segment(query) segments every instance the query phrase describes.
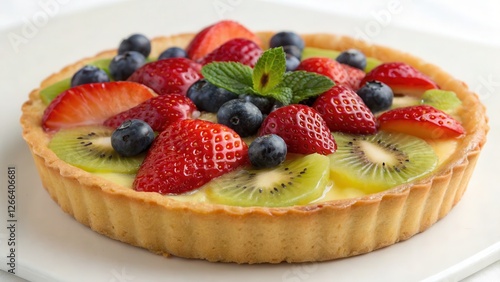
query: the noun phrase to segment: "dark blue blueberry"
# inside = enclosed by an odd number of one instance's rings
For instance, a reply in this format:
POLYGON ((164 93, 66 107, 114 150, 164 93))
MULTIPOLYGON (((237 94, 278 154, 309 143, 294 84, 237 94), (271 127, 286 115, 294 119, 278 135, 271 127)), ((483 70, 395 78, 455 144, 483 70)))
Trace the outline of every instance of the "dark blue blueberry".
POLYGON ((248 151, 249 158, 252 165, 256 168, 269 168, 277 166, 285 160, 287 152, 287 147, 285 141, 279 136, 274 134, 271 134, 258 137, 250 144, 248 151))
POLYGON ((302 50, 297 47, 298 46, 290 45, 287 45, 283 46, 283 49, 286 54, 289 54, 295 57, 300 60, 302 55, 302 50))
POLYGON ((283 31, 277 33, 271 37, 270 42, 270 47, 272 48, 280 46, 284 46, 291 45, 298 47, 301 50, 303 50, 305 45, 304 40, 297 34, 293 32, 287 31, 283 31))
POLYGON ((355 68, 359 69, 364 70, 367 64, 366 56, 360 51, 356 49, 350 49, 343 52, 342 52, 337 56, 336 61, 340 63, 346 64, 355 68))
POLYGON ((300 60, 296 57, 292 55, 288 54, 286 54, 286 71, 293 71, 299 66, 300 62, 300 60))
POLYGON ((109 68, 110 73, 114 80, 118 81, 127 80, 132 74, 134 72, 139 68, 143 66, 146 62, 146 58, 140 53, 135 51, 129 51, 122 54, 117 55, 112 59, 110 63, 109 68))
POLYGON ((155 137, 154 131, 152 129, 149 124, 141 120, 136 119, 132 119, 124 122, 113 132, 111 138, 111 142, 112 146, 117 153, 123 156, 127 157, 134 156, 146 151, 152 143, 155 137))
POLYGON ((262 123, 263 119, 261 111, 253 104, 249 102, 245 101, 241 99, 235 99, 227 102, 222 105, 217 113, 217 119, 218 123, 225 125, 232 129, 242 137, 250 136, 256 134, 262 123))
POLYGON ((134 34, 129 37, 121 42, 118 49, 118 54, 122 54, 129 51, 135 51, 140 53, 146 58, 148 57, 151 51, 151 44, 149 39, 143 35, 141 34, 134 34))
POLYGON ((157 60, 160 60, 170 58, 186 58, 187 56, 187 54, 185 50, 179 47, 170 47, 161 53, 157 60))
POLYGON ((93 83, 104 82, 108 82, 110 81, 109 77, 105 71, 95 66, 90 65, 86 65, 76 72, 73 76, 71 80, 71 87, 72 87, 84 84, 93 83))
POLYGON ((209 82, 205 79, 201 79, 191 85, 187 92, 186 96, 191 99, 196 106, 198 110, 216 113, 223 104, 231 100, 238 98, 238 95, 225 89, 217 87, 209 82))
POLYGON ((275 101, 274 99, 266 97, 253 95, 249 94, 244 94, 246 95, 240 95, 239 98, 249 102, 255 105, 260 110, 262 114, 268 114, 270 113, 275 101))
POLYGON ((368 108, 374 113, 386 110, 390 108, 392 104, 394 95, 392 89, 387 85, 379 81, 370 81, 365 83, 362 87, 357 90, 357 93, 362 99, 368 108))

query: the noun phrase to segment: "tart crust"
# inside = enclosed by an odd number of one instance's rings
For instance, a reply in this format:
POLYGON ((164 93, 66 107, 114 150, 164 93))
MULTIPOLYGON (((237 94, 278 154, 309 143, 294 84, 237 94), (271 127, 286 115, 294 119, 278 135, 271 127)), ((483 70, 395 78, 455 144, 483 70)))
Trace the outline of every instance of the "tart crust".
MULTIPOLYGON (((41 119, 45 106, 40 98, 39 90, 70 75, 90 61, 114 56, 115 50, 105 51, 91 58, 84 59, 63 69, 44 80, 39 88, 31 92, 29 99, 22 107, 21 123, 23 128, 23 136, 29 146, 44 187, 59 206, 77 220, 94 230, 111 238, 146 249, 158 254, 236 263, 267 263, 321 261, 363 254, 407 239, 425 230, 447 214, 460 200, 465 191, 482 147, 485 143, 488 126, 484 107, 466 85, 437 67, 411 55, 386 47, 369 44, 349 37, 326 34, 305 34, 306 46, 340 50, 356 48, 383 61, 400 61, 408 63, 429 76, 444 89, 453 90, 464 103, 460 115, 467 133, 460 141, 455 152, 441 167, 430 175, 416 182, 396 187, 386 191, 361 197, 285 208, 239 207, 202 203, 182 202, 156 193, 138 192, 111 182, 63 162, 47 147, 50 137, 41 127, 41 119)), ((183 34, 174 36, 153 39, 152 57, 156 56, 169 46, 186 46, 195 34, 183 34)), ((261 42, 268 42, 272 32, 260 32, 261 42)))

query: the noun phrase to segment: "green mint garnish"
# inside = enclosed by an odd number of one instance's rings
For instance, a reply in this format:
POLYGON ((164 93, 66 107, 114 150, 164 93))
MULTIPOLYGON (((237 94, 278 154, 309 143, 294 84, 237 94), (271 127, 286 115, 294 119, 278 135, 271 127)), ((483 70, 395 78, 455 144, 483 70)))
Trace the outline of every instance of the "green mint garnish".
POLYGON ((265 94, 274 89, 281 82, 286 70, 286 65, 285 54, 282 47, 270 49, 263 53, 255 65, 253 72, 253 86, 255 90, 259 93, 265 94))
POLYGON ((255 65, 254 69, 238 62, 213 62, 203 66, 201 73, 210 83, 239 95, 248 94, 252 94, 267 97, 271 97, 285 105, 292 103, 297 103, 308 98, 316 96, 331 88, 335 84, 332 80, 325 76, 309 72, 301 71, 286 72, 286 63, 285 54, 282 47, 272 48, 264 52, 255 65))
POLYGON ((296 71, 292 72, 285 73, 283 79, 282 84, 292 89, 293 94, 292 103, 297 103, 301 101, 315 96, 326 91, 331 88, 334 84, 331 79, 319 74, 303 71, 296 71))
POLYGON ((202 75, 211 83, 217 86, 225 89, 239 95, 244 94, 251 94, 255 92, 253 89, 252 74, 252 68, 237 62, 213 62, 204 66, 201 71, 202 75))

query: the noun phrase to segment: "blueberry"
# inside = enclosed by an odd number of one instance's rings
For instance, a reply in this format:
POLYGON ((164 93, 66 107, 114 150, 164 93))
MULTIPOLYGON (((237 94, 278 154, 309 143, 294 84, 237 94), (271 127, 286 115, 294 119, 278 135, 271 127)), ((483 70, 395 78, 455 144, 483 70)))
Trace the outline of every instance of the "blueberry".
POLYGON ((110 80, 108 74, 103 70, 95 66, 90 65, 86 65, 77 71, 73 76, 71 80, 71 87, 72 87, 84 84, 92 83, 105 82, 109 82, 110 80))
POLYGON ((140 53, 146 58, 148 57, 151 51, 151 44, 149 39, 143 35, 141 34, 134 34, 129 37, 121 42, 118 49, 118 54, 122 54, 129 51, 135 51, 140 53))
POLYGON ((336 61, 359 69, 364 70, 367 64, 366 56, 360 51, 356 49, 349 49, 343 52, 342 52, 337 56, 336 61))
POLYGON ((185 50, 179 47, 170 47, 161 53, 158 59, 159 60, 170 58, 176 58, 180 57, 185 58, 187 57, 187 54, 185 50))
POLYGON ((286 54, 286 71, 293 71, 299 66, 300 62, 300 60, 296 57, 290 54, 286 54))
POLYGON ((305 45, 304 40, 297 34, 293 32, 287 31, 283 31, 277 33, 271 37, 270 42, 270 47, 272 48, 280 46, 284 46, 291 45, 298 47, 301 50, 303 50, 305 45))
POLYGON ((154 131, 152 129, 147 123, 141 120, 136 119, 132 119, 124 122, 112 133, 111 139, 111 143, 114 150, 121 155, 127 157, 134 156, 139 154, 147 150, 152 143, 155 137, 154 131))
POLYGON ((244 94, 246 95, 240 95, 239 98, 251 103, 255 105, 260 110, 262 114, 268 114, 270 113, 275 101, 274 99, 266 97, 253 95, 249 94, 244 94))
POLYGON ((187 92, 187 97, 191 99, 196 106, 198 110, 216 113, 223 104, 231 100, 238 98, 238 95, 225 89, 217 87, 209 82, 205 79, 201 79, 191 85, 187 92))
POLYGON ((110 63, 109 68, 110 73, 114 80, 119 81, 128 79, 132 74, 134 72, 139 68, 143 66, 146 62, 146 58, 140 53, 135 51, 129 51, 122 54, 117 55, 112 59, 110 63))
POLYGON ((365 83, 361 88, 357 90, 357 93, 362 99, 368 108, 374 113, 375 113, 389 109, 391 107, 393 100, 393 92, 391 88, 385 84, 379 81, 370 81, 365 83))
POLYGON ((285 45, 284 47, 283 45, 283 49, 285 53, 285 54, 289 54, 295 57, 300 60, 302 55, 302 50, 297 47, 298 46, 290 45, 285 45))
POLYGON ((256 168, 268 168, 277 166, 285 160, 287 152, 287 147, 285 141, 279 136, 274 134, 271 134, 258 137, 250 144, 248 151, 249 158, 252 165, 256 168))
POLYGON ((242 137, 250 136, 256 134, 262 123, 263 119, 261 111, 253 104, 249 102, 245 101, 241 99, 235 99, 227 102, 222 105, 217 113, 217 117, 218 123, 228 126, 232 129, 242 137))

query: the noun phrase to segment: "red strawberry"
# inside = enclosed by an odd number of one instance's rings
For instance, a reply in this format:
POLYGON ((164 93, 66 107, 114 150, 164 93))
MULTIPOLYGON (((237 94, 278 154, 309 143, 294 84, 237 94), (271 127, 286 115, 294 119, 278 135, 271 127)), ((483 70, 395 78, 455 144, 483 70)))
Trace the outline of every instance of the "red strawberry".
POLYGON ((232 130, 225 126, 202 120, 189 120, 177 120, 159 135, 150 148, 146 157, 138 171, 134 184, 134 189, 138 191, 153 192, 164 194, 170 193, 174 194, 183 193, 198 188, 212 179, 234 170, 240 166, 248 163, 248 148, 244 141, 232 130))
POLYGON ((435 82, 413 67, 405 63, 399 62, 383 63, 376 67, 365 76, 360 85, 364 85, 367 81, 377 80, 387 84, 393 90, 394 94, 402 94, 419 97, 427 90, 432 89, 437 89, 438 87, 435 82))
POLYGON ((116 128, 117 127, 127 120, 134 119, 139 119, 148 123, 154 131, 160 132, 167 128, 170 124, 180 119, 187 119, 191 118, 193 113, 197 110, 193 102, 185 96, 178 94, 171 94, 167 95, 163 95, 152 98, 130 109, 120 113, 108 119, 104 123, 104 125, 116 128))
POLYGON ((180 93, 178 94, 186 95, 187 90, 191 85, 202 77, 201 72, 201 65, 185 58, 170 58, 149 63, 138 69, 130 76, 128 80, 140 83, 145 85, 156 91, 159 95, 180 93))
POLYGON ((259 37, 242 25, 234 21, 224 20, 207 27, 198 33, 192 40, 186 49, 187 54, 190 59, 197 61, 201 59, 224 43, 235 38, 246 38, 260 45, 261 45, 261 41, 259 37))
POLYGON ((358 69, 345 64, 341 64, 347 74, 347 81, 339 84, 344 85, 349 87, 353 90, 356 91, 360 88, 361 84, 361 82, 365 76, 367 74, 362 70, 358 69))
POLYGON ((237 38, 228 41, 210 53, 202 59, 201 64, 205 64, 216 61, 220 61, 225 62, 230 61, 239 62, 246 65, 253 67, 263 52, 261 48, 257 44, 250 40, 242 38, 237 38))
POLYGON ((62 128, 96 124, 101 124, 108 118, 133 107, 157 95, 146 86, 132 82, 121 81, 119 82, 95 83, 82 85, 71 88, 60 94, 49 104, 44 113, 42 120, 42 125, 45 131, 56 131, 62 128))
POLYGON ((287 146, 288 152, 294 153, 307 154, 317 153, 327 155, 335 152, 337 147, 332 135, 325 122, 321 116, 312 108, 305 105, 293 104, 288 106, 282 107, 270 113, 263 122, 260 129, 259 135, 276 134, 283 138, 287 146))
POLYGON ((465 130, 459 122, 449 115, 440 110, 428 105, 419 105, 394 109, 386 112, 379 116, 380 129, 385 131, 405 133, 411 135, 426 139, 454 138, 464 134, 465 130))
POLYGON ((342 64, 333 59, 322 57, 314 57, 303 60, 296 70, 300 70, 317 73, 328 77, 332 79, 337 84, 344 85, 353 89, 354 90, 358 89, 362 78, 366 74, 361 70, 357 69, 344 64, 342 64))
POLYGON ((322 116, 331 131, 337 131, 354 134, 374 134, 377 130, 376 120, 373 114, 360 97, 350 88, 340 85, 336 85, 329 90, 318 97, 312 107, 322 116))

